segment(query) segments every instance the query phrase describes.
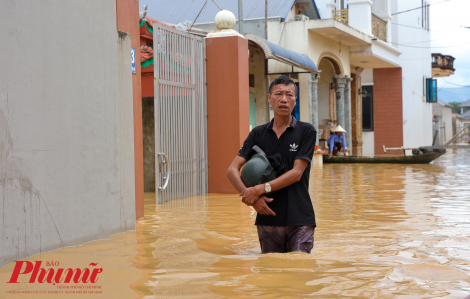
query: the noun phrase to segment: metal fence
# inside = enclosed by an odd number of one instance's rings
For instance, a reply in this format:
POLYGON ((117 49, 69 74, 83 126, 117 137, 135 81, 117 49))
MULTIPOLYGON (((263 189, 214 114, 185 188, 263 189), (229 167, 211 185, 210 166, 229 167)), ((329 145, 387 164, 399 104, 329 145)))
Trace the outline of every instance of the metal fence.
POLYGON ((189 34, 155 23, 154 30, 155 116, 156 176, 156 199, 158 203, 162 203, 177 199, 190 197, 207 192, 207 147, 206 102, 205 75, 205 44, 203 38, 189 34))

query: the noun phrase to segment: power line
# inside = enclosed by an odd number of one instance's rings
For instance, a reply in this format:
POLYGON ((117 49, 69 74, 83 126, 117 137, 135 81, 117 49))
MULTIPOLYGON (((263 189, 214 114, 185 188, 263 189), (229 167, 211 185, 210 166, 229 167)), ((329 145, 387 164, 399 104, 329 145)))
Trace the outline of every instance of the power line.
POLYGON ((407 45, 412 44, 424 43, 429 42, 433 42, 438 41, 438 39, 434 39, 434 40, 423 41, 419 42, 408 43, 404 43, 407 45))
POLYGON ((438 94, 440 92, 442 88, 443 88, 447 85, 447 81, 440 89, 439 87, 438 94))
POLYGON ((191 29, 199 16, 206 6, 208 1, 209 0, 206 0, 203 6, 197 16, 188 30, 189 33, 191 29))
POLYGON ((437 30, 427 29, 420 27, 405 25, 404 24, 392 23, 394 25, 402 26, 412 28, 424 30, 434 31, 439 32, 443 32, 443 30, 437 30))
POLYGON ((217 8, 221 11, 222 10, 217 4, 214 0, 211 1, 217 6, 217 8))
MULTIPOLYGON (((449 32, 449 30, 442 30, 428 29, 421 27, 412 26, 403 24, 394 23, 392 22, 393 25, 403 26, 405 27, 417 29, 429 31, 440 32, 449 32)), ((468 29, 470 29, 470 27, 462 26, 458 26, 460 27, 468 29)))
POLYGON ((400 46, 415 48, 429 49, 438 48, 450 48, 455 47, 462 46, 470 44, 470 42, 468 43, 462 44, 460 45, 446 46, 427 47, 413 46, 411 46, 403 44, 392 43, 392 44, 400 46))
POLYGON ((470 95, 470 91, 469 93, 455 93, 447 91, 447 89, 446 89, 442 91, 439 91, 440 93, 451 94, 455 95, 466 96, 470 95))
POLYGON ((423 6, 407 10, 391 14, 392 16, 395 15, 411 11, 419 9, 422 9, 426 7, 430 6, 434 4, 437 4, 450 1, 451 0, 446 0, 438 2, 435 3, 427 4, 423 6))
POLYGON ((462 87, 470 87, 470 85, 461 85, 449 82, 445 81, 447 80, 442 79, 443 81, 449 84, 462 87))

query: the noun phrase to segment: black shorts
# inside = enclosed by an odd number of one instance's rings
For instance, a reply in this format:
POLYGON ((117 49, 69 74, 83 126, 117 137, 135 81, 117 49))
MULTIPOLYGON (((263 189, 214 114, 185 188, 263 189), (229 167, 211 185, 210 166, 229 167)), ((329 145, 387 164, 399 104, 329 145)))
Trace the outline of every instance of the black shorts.
POLYGON ((308 253, 310 253, 313 247, 315 226, 302 226, 298 225, 290 226, 270 226, 258 225, 257 227, 260 244, 262 253, 267 253, 274 252, 281 253, 297 251, 308 253))

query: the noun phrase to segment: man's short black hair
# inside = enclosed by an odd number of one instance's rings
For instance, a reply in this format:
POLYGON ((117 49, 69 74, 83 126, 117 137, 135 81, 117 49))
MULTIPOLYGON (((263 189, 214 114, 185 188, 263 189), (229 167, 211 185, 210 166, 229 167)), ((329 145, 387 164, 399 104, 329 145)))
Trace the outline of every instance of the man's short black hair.
POLYGON ((270 85, 268 94, 271 94, 272 89, 274 85, 282 84, 285 85, 294 85, 296 94, 297 97, 297 87, 294 81, 288 77, 284 75, 281 75, 273 80, 270 85))

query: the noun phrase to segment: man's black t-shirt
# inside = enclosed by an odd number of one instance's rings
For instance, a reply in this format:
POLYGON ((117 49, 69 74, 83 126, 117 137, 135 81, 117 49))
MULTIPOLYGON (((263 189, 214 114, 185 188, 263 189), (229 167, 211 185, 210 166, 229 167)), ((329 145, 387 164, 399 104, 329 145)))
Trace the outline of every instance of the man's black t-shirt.
POLYGON ((259 146, 269 157, 278 153, 282 156, 282 161, 287 171, 293 169, 295 159, 303 159, 308 161, 309 163, 302 176, 300 181, 281 189, 273 198, 272 202, 267 204, 276 214, 276 216, 258 214, 256 220, 255 225, 279 226, 302 225, 311 225, 316 226, 314 212, 310 196, 308 192, 310 168, 314 150, 316 137, 316 129, 309 123, 298 121, 293 117, 292 123, 278 139, 276 134, 272 128, 274 120, 267 124, 256 127, 250 133, 239 152, 238 155, 248 160, 256 153, 252 148, 255 145, 259 146))

